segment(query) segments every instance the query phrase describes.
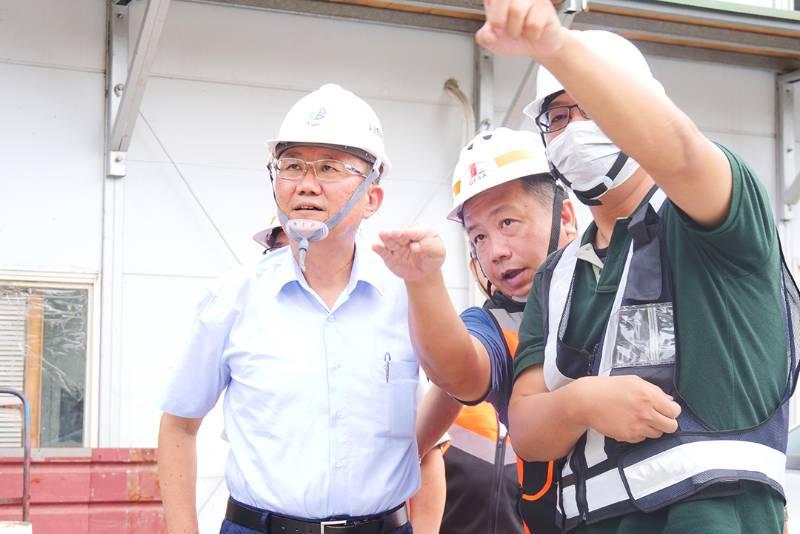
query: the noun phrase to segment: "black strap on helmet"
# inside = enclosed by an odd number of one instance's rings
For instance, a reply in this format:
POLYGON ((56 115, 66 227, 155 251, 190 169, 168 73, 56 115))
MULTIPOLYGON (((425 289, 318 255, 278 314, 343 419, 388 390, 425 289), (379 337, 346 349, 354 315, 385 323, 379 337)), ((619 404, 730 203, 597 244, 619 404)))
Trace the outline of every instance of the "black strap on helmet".
POLYGON ((478 285, 485 297, 491 298, 492 294, 492 284, 485 272, 474 250, 470 249, 470 266, 475 281, 478 285), (477 268, 479 268, 483 277, 486 281, 486 285, 481 285, 479 275, 478 277, 477 268))
POLYGON ((547 253, 548 256, 557 250, 561 228, 561 215, 563 203, 567 196, 566 191, 554 181, 554 194, 552 212, 551 230, 547 253))

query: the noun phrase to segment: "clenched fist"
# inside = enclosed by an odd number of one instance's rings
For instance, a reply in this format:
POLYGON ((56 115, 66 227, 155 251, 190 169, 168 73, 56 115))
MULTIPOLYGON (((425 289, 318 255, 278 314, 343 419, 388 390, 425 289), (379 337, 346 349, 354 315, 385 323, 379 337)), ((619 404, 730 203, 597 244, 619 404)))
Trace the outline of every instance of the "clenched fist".
POLYGON ((656 439, 667 433, 675 432, 678 427, 677 419, 681 411, 680 406, 657 386, 634 375, 587 377, 584 390, 586 405, 586 423, 602 434, 621 442, 636 443, 648 438, 656 439))
POLYGON ((373 250, 380 255, 387 266, 394 274, 408 282, 418 281, 423 279, 439 270, 444 262, 446 252, 444 243, 440 236, 432 229, 423 227, 410 227, 405 229, 380 232, 379 237, 382 241, 373 245, 373 250))
POLYGON ((497 54, 506 55, 522 55, 531 57, 540 62, 560 49, 568 35, 568 30, 562 26, 551 0, 484 0, 486 22, 476 35, 476 40, 479 45, 497 54))

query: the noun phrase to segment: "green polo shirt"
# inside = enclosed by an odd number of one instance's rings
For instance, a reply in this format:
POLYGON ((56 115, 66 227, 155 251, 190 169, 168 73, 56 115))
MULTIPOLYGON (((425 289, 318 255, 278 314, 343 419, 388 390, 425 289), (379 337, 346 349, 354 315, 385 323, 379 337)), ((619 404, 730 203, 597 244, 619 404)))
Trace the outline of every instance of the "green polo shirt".
MULTIPOLYGON (((670 202, 663 211, 666 243, 672 270, 679 365, 677 382, 678 390, 694 413, 712 429, 725 430, 747 428, 764 421, 779 403, 786 383, 787 363, 781 288, 780 252, 769 200, 753 171, 735 155, 723 148, 732 167, 733 189, 730 212, 721 226, 710 230, 697 225, 670 202)), ((583 533, 638 533, 642 532, 707 533, 781 533, 783 522, 783 500, 777 493, 760 484, 745 484, 745 492, 737 496, 682 503, 652 514, 637 513, 579 529, 583 533)), ((631 240, 627 230, 629 219, 621 219, 615 224, 603 269, 598 278, 590 261, 577 261, 571 307, 564 342, 573 347, 591 352, 599 341, 608 319, 631 240)), ((516 379, 528 367, 544 363, 544 344, 541 308, 533 290, 530 294, 520 332, 520 342, 514 362, 516 379)), ((594 222, 585 233, 581 244, 592 243, 596 233, 594 222)), ((542 269, 533 280, 536 287, 541 284, 542 269)))

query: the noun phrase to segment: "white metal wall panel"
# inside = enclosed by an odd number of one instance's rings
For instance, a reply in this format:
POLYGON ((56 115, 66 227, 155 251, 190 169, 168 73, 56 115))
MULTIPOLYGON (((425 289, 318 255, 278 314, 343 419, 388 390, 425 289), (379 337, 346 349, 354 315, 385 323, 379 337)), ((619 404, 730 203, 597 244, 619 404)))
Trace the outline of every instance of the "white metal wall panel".
POLYGON ((236 198, 234 192, 243 190, 252 179, 253 171, 234 170, 181 165, 180 169, 190 186, 200 198, 200 204, 194 201, 185 182, 171 165, 145 162, 130 162, 125 185, 125 249, 124 260, 125 272, 131 275, 143 274, 161 276, 215 276, 238 264, 214 229, 212 223, 225 230, 225 237, 245 249, 237 252, 238 257, 255 256, 259 251, 257 245, 246 241, 253 232, 243 224, 240 237, 228 228, 232 220, 244 219, 254 225, 263 225, 263 220, 254 215, 249 216, 241 210, 251 197, 236 198), (198 181, 198 175, 204 176, 209 173, 214 174, 218 180, 216 192, 207 192, 198 181), (213 217, 211 221, 203 214, 203 208, 210 211, 213 217), (214 217, 220 210, 226 210, 225 214, 214 217), (245 180, 237 179, 244 174, 245 180))
MULTIPOLYGON (((0 269, 24 268, 51 271, 99 271, 102 214, 103 76, 99 74, 0 63, 0 115, 4 124, 0 129, 0 250, 5 251, 0 258, 0 269)), ((0 34, 4 30, 0 21, 0 34)))
POLYGON ((114 420, 124 421, 117 430, 119 442, 103 446, 140 447, 155 446, 161 405, 167 383, 174 369, 176 357, 188 335, 196 306, 202 294, 202 289, 211 282, 210 278, 179 276, 168 277, 160 276, 126 275, 124 285, 124 300, 121 312, 125 319, 123 350, 124 357, 120 363, 120 373, 123 378, 113 392, 113 398, 105 400, 114 407, 114 420))
POLYGON ((0 214, 0 247, 4 252, 0 268, 25 268, 54 271, 62 270, 99 271, 103 124, 103 68, 105 44, 105 2, 101 0, 77 0, 66 2, 47 0, 6 0, 0 3, 0 114, 4 126, 0 130, 0 192, 3 204, 0 214))
POLYGON ((774 137, 775 129, 775 82, 774 73, 770 71, 703 62, 684 61, 659 57, 647 57, 655 76, 663 83, 669 97, 698 124, 703 131, 715 131, 728 133, 774 137))
MULTIPOLYGON (((15 63, 102 73, 104 69, 106 0, 70 0, 66 2, 50 0, 3 0, 0 4, 0 63, 15 63)), ((45 84, 53 96, 62 89, 54 83, 45 84)))
POLYGON ((226 8, 175 1, 171 7, 153 72, 160 75, 270 88, 306 91, 317 87, 327 81, 338 80, 371 101, 382 98, 401 101, 439 101, 443 94, 442 86, 448 77, 456 77, 466 93, 471 95, 472 73, 471 36, 305 16, 273 13, 246 8, 226 8))

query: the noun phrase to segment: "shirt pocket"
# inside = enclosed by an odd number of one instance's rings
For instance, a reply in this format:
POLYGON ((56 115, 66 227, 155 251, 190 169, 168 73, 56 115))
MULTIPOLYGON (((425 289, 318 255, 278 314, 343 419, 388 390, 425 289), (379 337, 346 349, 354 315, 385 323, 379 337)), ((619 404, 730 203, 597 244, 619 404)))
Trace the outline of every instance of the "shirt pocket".
POLYGON ((419 379, 418 365, 416 361, 407 361, 385 358, 381 365, 380 395, 382 402, 382 434, 389 437, 409 439, 414 437, 415 433, 416 405, 416 392, 419 379))

